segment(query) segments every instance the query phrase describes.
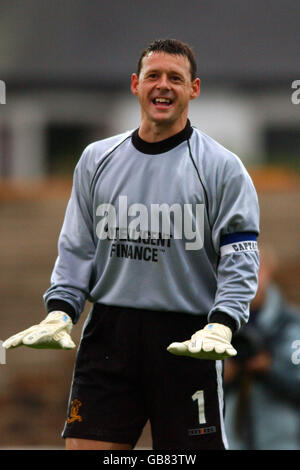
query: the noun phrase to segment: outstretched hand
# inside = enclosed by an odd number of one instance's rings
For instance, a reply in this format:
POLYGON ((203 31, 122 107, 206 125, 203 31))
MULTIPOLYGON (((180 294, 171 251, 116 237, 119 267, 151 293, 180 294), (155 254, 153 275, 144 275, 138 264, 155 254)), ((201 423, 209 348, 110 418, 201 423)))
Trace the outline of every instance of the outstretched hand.
POLYGON ((72 349, 76 347, 75 343, 72 340, 70 334, 73 325, 71 318, 66 313, 59 311, 53 311, 47 315, 47 317, 39 324, 35 325, 12 336, 3 342, 3 347, 7 349, 14 348, 24 345, 30 347, 40 349, 72 349))
POLYGON ((175 342, 169 345, 167 349, 171 354, 182 356, 186 356, 198 359, 221 360, 234 356, 238 353, 231 344, 232 334, 231 329, 223 324, 215 323, 210 323, 201 330, 197 331, 190 339, 183 342, 175 342))

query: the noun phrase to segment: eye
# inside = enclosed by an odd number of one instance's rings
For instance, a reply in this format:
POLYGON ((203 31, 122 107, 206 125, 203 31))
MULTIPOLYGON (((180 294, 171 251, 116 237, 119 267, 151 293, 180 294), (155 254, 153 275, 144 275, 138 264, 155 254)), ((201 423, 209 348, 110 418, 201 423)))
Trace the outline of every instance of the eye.
POLYGON ((181 81, 181 77, 180 77, 176 75, 175 75, 171 77, 171 79, 173 82, 177 82, 181 81))
POLYGON ((153 73, 149 73, 147 76, 147 78, 153 79, 157 78, 157 73, 151 72, 153 73))

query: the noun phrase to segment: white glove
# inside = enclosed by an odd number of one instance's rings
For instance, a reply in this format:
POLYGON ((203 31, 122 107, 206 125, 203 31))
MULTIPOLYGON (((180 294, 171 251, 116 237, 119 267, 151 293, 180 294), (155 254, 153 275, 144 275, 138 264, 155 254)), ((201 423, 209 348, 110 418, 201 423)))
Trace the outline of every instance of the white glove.
POLYGON ((53 311, 47 315, 47 317, 40 323, 12 336, 3 342, 2 346, 7 349, 17 347, 23 345, 34 348, 41 349, 73 349, 76 345, 72 340, 70 334, 73 325, 70 317, 65 313, 61 311, 53 311))
POLYGON ((201 330, 192 335, 191 339, 183 342, 175 342, 169 345, 167 349, 172 354, 192 357, 198 359, 221 360, 225 359, 225 358, 234 356, 238 353, 231 344, 232 334, 231 329, 223 324, 215 323, 210 323, 201 330))

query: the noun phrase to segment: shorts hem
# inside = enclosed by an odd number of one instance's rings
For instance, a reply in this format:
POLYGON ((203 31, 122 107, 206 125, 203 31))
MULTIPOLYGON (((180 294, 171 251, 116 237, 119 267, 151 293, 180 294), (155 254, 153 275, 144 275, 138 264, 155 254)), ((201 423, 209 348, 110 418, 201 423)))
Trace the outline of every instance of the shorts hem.
POLYGON ((122 444, 128 444, 133 446, 137 443, 138 437, 131 438, 126 435, 122 435, 103 433, 89 433, 87 434, 78 432, 78 433, 71 431, 64 431, 61 435, 62 438, 74 438, 92 440, 107 442, 119 443, 122 444))
POLYGON ((186 452, 197 451, 223 451, 228 450, 224 447, 220 447, 218 442, 216 445, 212 445, 208 447, 207 446, 203 447, 201 444, 190 444, 178 443, 174 444, 170 443, 170 444, 163 442, 165 443, 160 442, 153 445, 153 450, 156 451, 172 452, 173 451, 175 452, 181 450, 186 452))

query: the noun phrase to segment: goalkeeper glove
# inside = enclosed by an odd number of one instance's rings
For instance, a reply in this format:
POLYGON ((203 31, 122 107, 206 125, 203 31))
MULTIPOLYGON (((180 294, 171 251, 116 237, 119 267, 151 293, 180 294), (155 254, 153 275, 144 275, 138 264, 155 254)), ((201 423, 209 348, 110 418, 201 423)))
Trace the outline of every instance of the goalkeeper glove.
POLYGON ((179 355, 191 357, 198 359, 221 360, 225 359, 225 358, 234 356, 238 353, 231 344, 232 332, 230 328, 222 324, 216 323, 210 323, 201 330, 192 335, 191 339, 183 342, 175 342, 169 345, 167 349, 169 352, 175 355, 179 355))
POLYGON ((70 317, 65 313, 61 311, 53 311, 47 315, 47 317, 40 323, 10 337, 3 343, 3 347, 7 349, 17 347, 23 345, 34 348, 41 349, 73 349, 76 345, 72 340, 70 334, 73 325, 70 317))

